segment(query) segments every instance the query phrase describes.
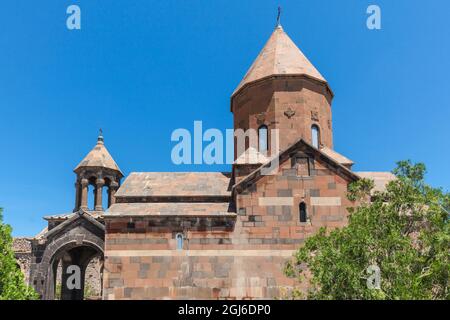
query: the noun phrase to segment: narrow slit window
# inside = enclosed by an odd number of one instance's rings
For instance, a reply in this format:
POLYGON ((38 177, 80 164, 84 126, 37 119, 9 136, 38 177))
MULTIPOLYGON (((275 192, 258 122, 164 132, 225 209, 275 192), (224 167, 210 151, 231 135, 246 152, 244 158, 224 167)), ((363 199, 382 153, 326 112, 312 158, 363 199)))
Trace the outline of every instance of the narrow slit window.
POLYGON ((299 206, 299 218, 301 223, 307 222, 307 211, 306 204, 303 202, 301 202, 299 206))
POLYGON ((320 131, 318 126, 317 125, 313 125, 311 128, 312 144, 315 148, 319 148, 320 140, 320 131))
POLYGON ((258 130, 259 144, 259 152, 263 154, 267 154, 268 146, 268 129, 266 125, 261 125, 258 130))
POLYGON ((177 233, 179 234, 176 234, 176 242, 177 250, 182 250, 183 248, 184 237, 183 236, 181 233, 177 233))

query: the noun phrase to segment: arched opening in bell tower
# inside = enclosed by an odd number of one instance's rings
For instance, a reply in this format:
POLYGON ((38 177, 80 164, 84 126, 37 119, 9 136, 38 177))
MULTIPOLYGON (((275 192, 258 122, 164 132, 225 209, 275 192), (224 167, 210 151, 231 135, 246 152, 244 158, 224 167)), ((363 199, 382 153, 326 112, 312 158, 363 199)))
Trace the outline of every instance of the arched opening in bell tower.
POLYGON ((89 181, 87 188, 88 188, 87 192, 87 196, 88 210, 95 210, 95 205, 96 191, 96 187, 95 182, 96 184, 96 179, 95 177, 91 177, 87 180, 89 181))

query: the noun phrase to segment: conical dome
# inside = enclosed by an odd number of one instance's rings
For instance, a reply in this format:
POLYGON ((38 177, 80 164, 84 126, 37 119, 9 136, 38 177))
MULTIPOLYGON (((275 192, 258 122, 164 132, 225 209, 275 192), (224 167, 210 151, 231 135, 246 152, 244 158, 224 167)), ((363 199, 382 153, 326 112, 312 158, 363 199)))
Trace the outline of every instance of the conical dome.
POLYGON ((101 167, 111 169, 117 171, 123 175, 120 169, 106 148, 104 144, 103 137, 100 132, 97 143, 95 146, 85 157, 77 166, 74 170, 76 172, 82 168, 93 167, 101 167))
POLYGON ((326 82, 324 78, 300 50, 285 32, 281 26, 277 26, 262 50, 234 92, 233 95, 239 91, 245 85, 269 76, 278 75, 306 75, 321 81, 326 82))

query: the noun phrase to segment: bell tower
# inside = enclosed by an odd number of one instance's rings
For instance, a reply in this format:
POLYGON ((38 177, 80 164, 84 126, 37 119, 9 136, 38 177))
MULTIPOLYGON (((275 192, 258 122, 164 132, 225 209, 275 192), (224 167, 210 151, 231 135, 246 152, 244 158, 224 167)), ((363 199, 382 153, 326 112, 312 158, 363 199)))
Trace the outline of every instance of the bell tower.
POLYGON ((74 213, 81 209, 89 211, 103 211, 108 208, 111 204, 115 203, 115 193, 120 185, 120 181, 123 176, 123 174, 105 146, 102 131, 100 130, 96 145, 77 166, 74 170, 77 176, 75 186, 76 192, 74 213), (94 199, 94 208, 88 208, 88 191, 90 186, 92 186, 94 199), (107 188, 108 201, 105 207, 103 205, 103 188, 107 188))
MULTIPOLYGON (((279 137, 278 152, 286 149, 301 138, 315 147, 319 149, 323 147, 333 148, 332 120, 331 103, 333 94, 326 80, 299 49, 285 32, 278 20, 277 26, 262 50, 232 95, 231 100, 231 108, 234 118, 234 128, 243 130, 254 129, 258 134, 258 138, 245 148, 251 147, 261 152, 265 148, 270 150, 273 129, 278 129, 279 137)), ((240 156, 235 149, 235 160, 240 156)))

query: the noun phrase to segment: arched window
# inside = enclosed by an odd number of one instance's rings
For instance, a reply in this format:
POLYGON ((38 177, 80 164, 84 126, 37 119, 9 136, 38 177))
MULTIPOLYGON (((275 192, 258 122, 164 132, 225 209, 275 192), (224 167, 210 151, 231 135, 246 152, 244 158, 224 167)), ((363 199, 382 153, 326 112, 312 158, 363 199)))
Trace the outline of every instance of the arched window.
POLYGON ((177 250, 181 250, 183 249, 183 245, 184 239, 183 234, 179 233, 177 234, 176 235, 176 240, 177 250))
POLYGON ((319 148, 320 140, 320 130, 318 126, 316 125, 312 125, 311 130, 311 134, 312 140, 311 138, 312 144, 315 148, 319 148))
POLYGON ((261 125, 258 130, 259 146, 259 152, 261 152, 263 154, 267 154, 268 146, 268 127, 265 125, 261 125))
POLYGON ((301 202, 299 206, 299 216, 300 222, 307 222, 307 211, 306 204, 303 202, 301 202))

